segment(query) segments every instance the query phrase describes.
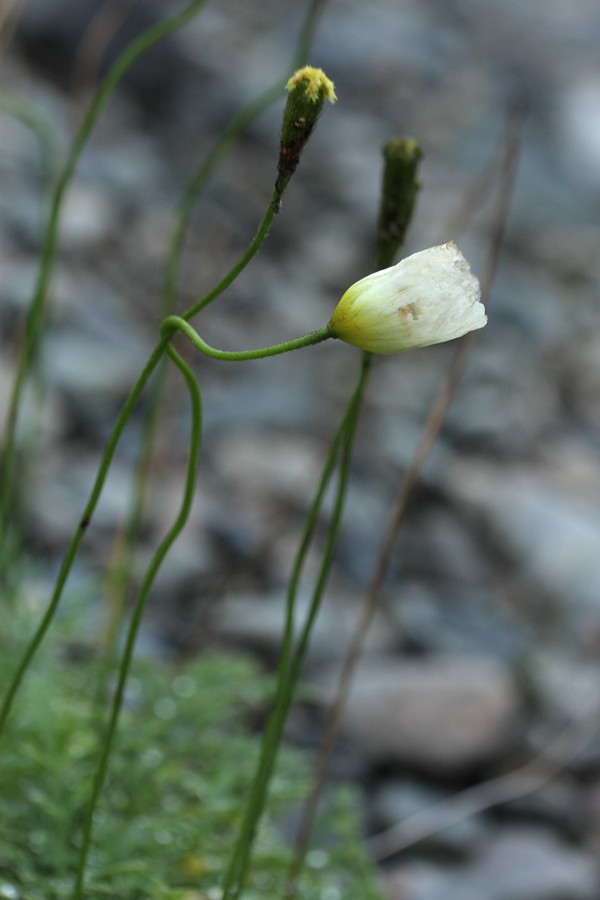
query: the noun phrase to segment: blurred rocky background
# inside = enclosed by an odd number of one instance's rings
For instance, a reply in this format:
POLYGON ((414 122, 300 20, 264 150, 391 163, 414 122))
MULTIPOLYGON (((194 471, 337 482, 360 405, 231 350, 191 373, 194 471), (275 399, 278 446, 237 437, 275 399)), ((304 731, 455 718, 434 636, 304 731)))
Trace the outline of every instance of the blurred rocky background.
MULTIPOLYGON (((486 329, 477 335, 467 370, 398 538, 391 570, 350 701, 331 777, 354 779, 364 786, 365 829, 391 900, 596 900, 600 894, 600 252, 600 8, 594 0, 518 4, 512 0, 329 0, 308 63, 322 67, 335 82, 339 103, 325 110, 265 246, 240 279, 197 322, 200 333, 214 346, 237 350, 291 338, 324 324, 345 288, 370 270, 381 172, 380 147, 392 136, 411 135, 423 146, 422 189, 407 252, 454 238, 480 273, 490 234, 489 203, 481 203, 459 234, 449 225, 479 178, 497 184, 508 108, 516 95, 527 104, 518 176, 486 329), (535 757, 530 792, 497 786, 493 797, 507 801, 445 823, 446 804, 461 791, 512 772, 535 757)), ((82 157, 65 209, 42 363, 42 407, 32 405, 27 424, 37 435, 37 461, 28 494, 26 593, 41 608, 95 475, 101 448, 124 398, 156 339, 163 263, 175 207, 189 179, 236 112, 287 71, 307 3, 219 0, 136 64, 107 106, 82 157)), ((270 667, 276 659, 286 580, 319 467, 358 367, 359 352, 334 343, 255 363, 195 362, 204 392, 205 427, 199 491, 191 522, 159 576, 141 649, 174 657, 221 645, 255 653, 270 667)), ((373 565, 381 532, 454 348, 439 346, 377 361, 358 435, 349 500, 337 560, 304 673, 310 689, 290 721, 290 739, 314 748, 373 565)), ((46 117, 60 159, 99 77, 126 42, 168 11, 156 0, 26 0, 5 6, 2 87, 37 104, 46 117)), ((253 123, 211 182, 194 215, 181 278, 180 309, 202 294, 224 274, 254 234, 273 185, 282 101, 253 123)), ((0 404, 5 407, 15 365, 14 350, 39 264, 44 202, 39 145, 24 124, 1 112, 0 404)), ((141 417, 127 431, 64 602, 84 596, 100 625, 111 587, 105 576, 128 506, 141 417)), ((187 400, 178 377, 171 375, 150 499, 136 563, 141 569, 177 510, 186 458, 187 400)))

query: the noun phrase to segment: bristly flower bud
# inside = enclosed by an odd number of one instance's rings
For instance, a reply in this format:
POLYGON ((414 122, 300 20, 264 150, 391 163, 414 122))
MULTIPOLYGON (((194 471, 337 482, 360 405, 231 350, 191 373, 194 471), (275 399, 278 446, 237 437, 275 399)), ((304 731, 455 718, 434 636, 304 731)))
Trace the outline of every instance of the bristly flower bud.
POLYGON ((407 229, 412 217, 419 187, 417 176, 417 169, 423 154, 418 144, 410 138, 396 138, 389 141, 383 148, 384 164, 380 210, 378 222, 375 261, 377 268, 384 268, 391 265, 397 252, 404 243, 407 229))
POLYGON ((274 208, 278 211, 282 195, 299 162, 302 151, 310 136, 326 100, 333 104, 336 100, 334 85, 321 69, 306 66, 293 74, 287 83, 288 98, 283 119, 278 167, 278 176, 275 188, 274 208))
POLYGON ((447 341, 483 327, 487 321, 484 308, 480 300, 480 286, 467 261, 456 245, 452 242, 418 252, 404 259, 394 266, 374 273, 360 280, 347 290, 338 304, 329 323, 333 336, 364 350, 382 354, 388 354, 447 341))

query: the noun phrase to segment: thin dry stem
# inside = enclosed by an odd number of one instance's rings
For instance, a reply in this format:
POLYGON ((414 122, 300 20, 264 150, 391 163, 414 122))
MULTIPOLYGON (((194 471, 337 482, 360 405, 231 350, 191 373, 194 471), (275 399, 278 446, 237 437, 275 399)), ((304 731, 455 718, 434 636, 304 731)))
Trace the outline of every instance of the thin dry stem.
POLYGON ((104 55, 110 43, 117 34, 125 21, 133 5, 134 0, 105 0, 92 17, 87 25, 79 42, 72 67, 71 86, 72 97, 76 101, 95 89, 104 55))
POLYGON ((533 793, 543 788, 558 775, 597 738, 600 707, 595 706, 585 717, 569 724, 552 739, 537 756, 513 771, 469 788, 410 816, 401 822, 376 835, 367 842, 374 859, 381 860, 401 852, 450 826, 489 809, 533 793))
POLYGON ((0 56, 10 44, 16 27, 18 23, 18 18, 21 12, 21 8, 24 6, 25 0, 4 0, 0 4, 0 56))

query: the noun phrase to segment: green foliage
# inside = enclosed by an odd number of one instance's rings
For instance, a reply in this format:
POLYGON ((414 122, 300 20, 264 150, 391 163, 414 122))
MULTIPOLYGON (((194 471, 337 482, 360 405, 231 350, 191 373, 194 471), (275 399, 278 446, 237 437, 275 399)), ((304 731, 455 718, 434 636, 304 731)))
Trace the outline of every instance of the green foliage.
MULTIPOLYGON (((86 505, 61 562, 52 593, 37 625, 25 615, 11 639, 0 635, 0 734, 6 729, 0 762, 0 897, 16 900, 93 900, 100 897, 206 900, 294 897, 368 900, 379 896, 373 874, 357 842, 354 800, 349 793, 335 793, 315 828, 317 848, 304 857, 303 841, 292 865, 293 875, 305 864, 296 892, 289 892, 291 825, 308 790, 306 765, 298 755, 278 748, 332 562, 344 504, 354 433, 369 369, 369 356, 363 355, 360 373, 331 445, 297 554, 289 589, 277 687, 247 662, 210 655, 176 674, 155 663, 131 662, 148 595, 162 561, 185 524, 194 494, 202 424, 200 388, 193 372, 170 344, 175 330, 183 331, 198 351, 222 361, 263 358, 334 337, 330 327, 266 348, 236 352, 214 350, 200 338, 189 321, 224 292, 253 258, 264 241, 324 99, 335 100, 333 85, 321 71, 304 66, 288 83, 291 100, 285 111, 277 182, 256 233, 235 264, 210 291, 174 317, 179 265, 192 209, 206 181, 248 123, 278 95, 272 88, 244 108, 191 180, 178 209, 165 268, 162 333, 126 399, 106 443, 86 505), (90 653, 69 662, 64 620, 54 628, 62 595, 130 414, 167 357, 178 367, 190 394, 192 424, 186 479, 179 513, 150 560, 136 596, 128 626, 120 622, 123 649, 113 672, 113 680, 105 692, 109 666, 90 653), (292 626, 298 588, 328 485, 336 474, 338 479, 334 507, 308 613, 295 645, 292 626), (251 726, 267 720, 262 738, 251 726)), ((55 263, 63 202, 80 157, 100 115, 125 71, 151 46, 192 19, 206 0, 190 0, 177 13, 154 25, 125 48, 101 82, 74 135, 63 166, 53 178, 36 285, 28 313, 11 394, 0 471, 0 547, 14 572, 22 534, 14 527, 17 487, 28 480, 14 468, 25 444, 18 427, 24 389, 35 370, 47 321, 48 291, 55 263)), ((156 378, 145 428, 119 579, 124 591, 139 529, 149 454, 158 428, 161 379, 156 378)), ((414 204, 417 145, 410 143, 409 201, 404 203, 397 183, 387 211, 385 238, 397 248, 414 204)), ((298 66, 305 62, 324 0, 310 0, 295 56, 298 66)), ((45 133, 30 111, 6 102, 39 136, 43 151, 45 133)), ((24 602, 13 604, 14 615, 21 615, 24 602)))
MULTIPOLYGON (((184 900, 209 900, 220 897, 219 882, 235 838, 261 740, 253 729, 264 717, 274 684, 247 659, 210 653, 175 671, 154 660, 135 661, 108 775, 94 819, 94 841, 87 872, 85 894, 87 900, 99 898, 184 900)), ((0 791, 3 813, 0 823, 0 895, 23 900, 57 900, 71 896, 85 813, 107 712, 95 699, 99 663, 91 653, 76 661, 69 661, 66 642, 56 634, 39 656, 9 725, 0 764, 0 791)), ((347 790, 336 791, 316 830, 319 848, 309 853, 299 895, 307 898, 375 900, 380 897, 372 871, 357 840, 355 795, 347 790)), ((281 898, 290 856, 290 827, 307 787, 308 765, 297 751, 283 750, 270 787, 269 802, 259 830, 245 899, 281 898)), ((12 654, 2 653, 3 681, 8 675, 12 654)))

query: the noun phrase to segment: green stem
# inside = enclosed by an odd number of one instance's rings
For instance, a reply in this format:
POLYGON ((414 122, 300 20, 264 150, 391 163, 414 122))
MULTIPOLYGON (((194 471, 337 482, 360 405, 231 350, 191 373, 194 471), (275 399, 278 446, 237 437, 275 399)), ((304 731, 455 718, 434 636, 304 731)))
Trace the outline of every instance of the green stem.
MULTIPOLYGON (((145 495, 144 484, 149 464, 154 434, 159 418, 159 407, 165 370, 161 365, 154 383, 143 430, 142 447, 134 483, 132 510, 127 524, 124 542, 125 556, 121 563, 120 585, 116 589, 119 604, 123 604, 125 590, 131 564, 132 548, 140 523, 145 495)), ((248 264, 264 242, 274 215, 270 202, 262 221, 248 248, 230 270, 212 290, 186 311, 180 319, 176 317, 178 327, 187 326, 186 320, 218 298, 248 264)), ((176 280, 190 208, 180 213, 181 218, 174 232, 169 253, 162 297, 162 312, 167 318, 175 303, 176 280)), ((108 638, 105 663, 101 666, 99 685, 101 691, 111 652, 110 648, 117 636, 119 614, 114 614, 112 636, 108 638)), ((192 195, 189 191, 186 196, 184 206, 189 203, 192 195)))
MULTIPOLYGON (((417 172, 422 153, 420 148, 412 139, 393 139, 383 147, 384 167, 377 236, 374 258, 375 268, 384 268, 392 265, 395 256, 404 242, 407 230, 413 215, 419 186, 417 172)), ((299 881, 304 865, 317 806, 321 784, 319 780, 321 773, 317 772, 313 780, 313 786, 304 804, 291 863, 289 868, 285 892, 285 900, 293 900, 298 895, 299 881)), ((370 365, 369 353, 363 356, 363 365, 370 365)))
MULTIPOLYGON (((168 252, 163 287, 163 317, 174 311, 178 279, 185 242, 193 209, 202 190, 249 124, 281 95, 282 86, 279 82, 245 108, 232 122, 213 150, 202 164, 188 186, 180 202, 168 252)), ((262 223, 253 242, 240 261, 235 277, 247 264, 263 242, 273 218, 271 202, 267 211, 269 213, 267 221, 262 223)), ((224 279, 210 295, 210 299, 204 298, 188 312, 188 318, 219 296, 231 282, 224 279)))
MULTIPOLYGON (((174 310, 177 283, 185 241, 193 209, 202 190, 242 134, 257 117, 280 98, 287 78, 281 78, 247 105, 231 122, 190 182, 180 202, 167 258, 163 288, 163 316, 167 315, 174 310)), ((306 17, 289 70, 289 75, 305 62, 326 0, 311 0, 306 17)), ((260 246, 273 218, 272 201, 268 209, 269 214, 267 224, 260 227, 257 233, 258 242, 256 248, 260 246)), ((199 308, 206 306, 212 300, 202 299, 199 308)), ((213 300, 225 289, 226 285, 218 293, 210 292, 213 300)), ((190 318, 196 313, 189 311, 185 318, 190 318)), ((241 267, 247 264, 248 259, 241 267)))
MULTIPOLYGON (((175 312, 177 286, 186 237, 194 207, 203 189, 243 132, 262 112, 281 97, 286 79, 280 79, 251 102, 235 117, 190 181, 179 203, 170 240, 161 295, 161 319, 175 312)), ((122 539, 116 577, 111 590, 113 598, 102 663, 99 672, 97 691, 98 698, 103 697, 125 604, 126 593, 132 566, 134 542, 139 531, 145 498, 145 492, 155 433, 159 422, 160 406, 166 368, 160 365, 153 381, 142 433, 139 461, 136 468, 130 513, 122 539)), ((289 75, 305 62, 325 0, 313 0, 310 4, 294 57, 289 69, 289 75)), ((273 197, 266 212, 266 216, 250 246, 236 265, 237 275, 248 264, 263 242, 273 217, 273 197)), ((200 301, 201 308, 219 296, 229 283, 229 275, 217 288, 200 301)))
POLYGON ((241 896, 247 876, 254 836, 266 802, 268 787, 281 741, 285 724, 333 560, 346 494, 351 452, 361 403, 371 365, 371 354, 364 353, 358 380, 339 427, 330 446, 316 494, 310 509, 299 549, 295 561, 288 591, 286 618, 280 660, 276 693, 262 744, 261 753, 238 838, 224 878, 222 900, 236 900, 241 896), (301 574, 321 510, 326 490, 334 470, 340 447, 342 452, 333 514, 328 527, 325 549, 309 609, 295 652, 292 655, 294 613, 301 574))
POLYGON ((192 305, 182 314, 182 318, 188 321, 222 294, 233 282, 256 254, 266 239, 269 229, 276 214, 271 201, 249 246, 230 270, 214 288, 192 305))
POLYGON ((264 806, 265 796, 273 764, 273 754, 277 752, 280 726, 280 711, 283 707, 284 693, 292 661, 295 609, 302 570, 318 523, 321 507, 334 470, 346 425, 346 418, 340 425, 330 446, 317 490, 308 514, 287 592, 286 612, 273 705, 264 734, 259 763, 251 788, 241 828, 224 880, 223 897, 227 897, 237 879, 238 870, 244 872, 251 849, 254 834, 264 806))
POLYGON ((196 349, 205 355, 211 358, 228 361, 241 361, 266 358, 319 343, 334 336, 329 325, 298 338, 264 348, 241 351, 225 351, 213 348, 204 341, 184 318, 177 316, 168 316, 162 323, 160 331, 163 339, 170 339, 175 331, 179 330, 185 334, 196 349))
MULTIPOLYGON (((372 354, 364 351, 357 385, 347 407, 345 418, 348 422, 341 458, 337 494, 322 566, 313 598, 295 654, 290 676, 288 709, 291 704, 316 617, 329 570, 332 562, 341 520, 346 493, 349 473, 350 457, 360 407, 366 386, 372 363, 372 354)), ((289 868, 284 898, 288 900, 297 896, 298 882, 303 868, 307 848, 304 841, 305 835, 301 834, 298 840, 295 853, 289 868)))
MULTIPOLYGON (((207 0, 192 0, 181 12, 149 29, 125 49, 106 76, 85 115, 74 139, 67 159, 53 192, 38 278, 27 320, 24 341, 19 360, 10 403, 0 470, 0 544, 8 539, 8 511, 10 511, 16 451, 16 429, 18 412, 26 379, 36 351, 54 259, 62 201, 72 178, 81 152, 104 106, 127 69, 145 52, 159 40, 187 23, 207 0)), ((72 538, 62 563, 51 599, 40 623, 26 649, 0 708, 0 731, 1 735, 20 683, 54 617, 67 579, 85 531, 97 504, 117 444, 137 399, 166 349, 169 340, 161 340, 152 353, 122 410, 105 449, 98 474, 79 526, 72 538)))
POLYGON ((107 772, 109 759, 114 740, 136 641, 150 589, 161 565, 174 542, 182 531, 188 518, 194 495, 201 441, 202 416, 201 393, 194 374, 187 364, 172 347, 167 347, 166 352, 182 373, 189 391, 191 404, 191 429, 187 472, 183 498, 178 516, 161 543, 149 565, 136 599, 126 639, 110 715, 97 769, 84 825, 83 840, 78 865, 72 900, 82 900, 85 871, 91 845, 94 815, 107 772))
MULTIPOLYGON (((241 135, 258 116, 281 97, 287 76, 278 81, 253 100, 235 117, 190 181, 179 204, 170 240, 161 295, 161 319, 175 312, 178 280, 186 237, 194 207, 203 189, 241 135)), ((136 471, 130 514, 123 538, 118 580, 113 588, 114 608, 111 614, 111 626, 107 637, 105 657, 99 681, 99 692, 103 693, 102 684, 104 680, 102 672, 107 672, 117 635, 132 563, 133 547, 142 517, 145 495, 145 488, 156 429, 159 421, 161 397, 164 385, 165 366, 160 366, 152 383, 147 414, 144 421, 139 460, 136 471)), ((311 0, 293 59, 288 70, 288 76, 305 63, 326 0, 311 0)), ((272 217, 272 199, 269 204, 267 222, 260 227, 253 242, 251 254, 245 253, 240 265, 247 265, 266 236, 272 217)), ((212 301, 219 293, 211 292, 212 301)), ((208 305, 204 297, 200 305, 208 305)), ((226 284, 221 283, 221 290, 225 290, 226 284)))
POLYGON ((53 190, 37 280, 25 327, 25 334, 19 358, 8 411, 5 442, 2 454, 2 467, 0 475, 0 533, 6 533, 14 473, 16 446, 16 433, 18 414, 26 381, 37 351, 55 255, 60 217, 64 196, 73 176, 80 155, 103 108, 126 71, 136 60, 159 40, 186 24, 197 12, 206 0, 193 0, 184 9, 169 19, 150 28, 127 47, 114 64, 106 76, 88 109, 74 138, 65 164, 53 190))
POLYGON ((122 410, 105 449, 95 483, 79 526, 72 538, 60 570, 51 600, 41 621, 27 648, 10 685, 0 711, 0 736, 21 681, 35 653, 48 630, 56 612, 61 595, 80 543, 96 506, 119 440, 135 404, 152 373, 165 352, 171 356, 175 352, 168 345, 175 331, 181 330, 198 350, 209 357, 223 360, 240 361, 270 357, 321 342, 333 336, 328 326, 297 339, 260 349, 238 352, 217 350, 204 342, 189 323, 180 317, 172 316, 166 318, 161 327, 161 340, 156 346, 130 394, 122 410))
POLYGON ((106 445, 92 490, 80 521, 63 559, 56 582, 53 594, 42 619, 28 645, 10 684, 0 710, 0 736, 3 730, 15 696, 24 675, 31 661, 49 628, 57 609, 67 579, 82 539, 97 505, 116 449, 127 422, 146 384, 164 353, 169 340, 165 338, 156 345, 147 363, 131 391, 123 407, 106 445))
POLYGON ((311 605, 295 653, 291 671, 288 706, 304 660, 312 629, 331 567, 336 546, 346 496, 352 449, 361 406, 372 364, 372 354, 365 352, 362 356, 359 377, 344 418, 343 442, 340 463, 338 486, 333 513, 328 530, 325 551, 311 605))
MULTIPOLYGON (((17 594, 17 586, 20 582, 21 552, 23 541, 25 513, 31 479, 25 477, 31 468, 37 442, 36 422, 32 422, 22 443, 25 450, 20 459, 19 476, 19 491, 13 490, 13 465, 7 461, 7 470, 0 472, 0 584, 0 593, 4 601, 11 602, 17 594), (1 489, 6 486, 6 493, 1 489)), ((0 90, 0 109, 13 116, 29 128, 39 144, 41 168, 41 182, 43 189, 43 204, 41 208, 40 224, 45 216, 45 206, 56 164, 56 145, 55 136, 47 118, 36 105, 11 92, 0 90)), ((39 394, 36 398, 37 406, 41 408, 43 387, 39 380, 35 386, 39 394)))

